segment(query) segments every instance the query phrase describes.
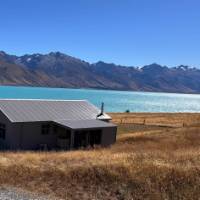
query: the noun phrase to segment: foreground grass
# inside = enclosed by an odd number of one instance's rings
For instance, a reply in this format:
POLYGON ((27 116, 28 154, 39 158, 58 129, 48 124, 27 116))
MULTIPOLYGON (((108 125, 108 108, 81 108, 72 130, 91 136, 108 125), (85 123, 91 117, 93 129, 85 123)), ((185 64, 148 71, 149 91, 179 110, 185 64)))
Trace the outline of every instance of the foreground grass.
POLYGON ((128 199, 200 199, 200 127, 194 127, 171 128, 151 126, 135 125, 129 124, 127 125, 120 125, 117 143, 110 148, 106 149, 98 149, 86 151, 37 153, 31 152, 8 152, 0 153, 0 184, 20 187, 43 194, 51 194, 52 198, 63 199, 128 199))

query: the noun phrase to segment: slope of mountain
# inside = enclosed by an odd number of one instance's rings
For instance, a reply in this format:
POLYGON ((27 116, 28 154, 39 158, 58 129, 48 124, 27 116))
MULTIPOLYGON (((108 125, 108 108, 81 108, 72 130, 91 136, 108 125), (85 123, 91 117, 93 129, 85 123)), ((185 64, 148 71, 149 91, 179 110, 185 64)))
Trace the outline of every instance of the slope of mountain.
POLYGON ((170 68, 156 64, 147 65, 141 68, 121 66, 102 62, 101 61, 94 64, 91 64, 82 60, 69 56, 59 52, 52 52, 48 54, 36 54, 20 56, 9 55, 2 51, 0 51, 0 85, 35 86, 58 87, 83 88, 91 88, 108 89, 121 90, 144 91, 169 92, 194 93, 200 93, 200 70, 181 65, 181 66, 170 68))

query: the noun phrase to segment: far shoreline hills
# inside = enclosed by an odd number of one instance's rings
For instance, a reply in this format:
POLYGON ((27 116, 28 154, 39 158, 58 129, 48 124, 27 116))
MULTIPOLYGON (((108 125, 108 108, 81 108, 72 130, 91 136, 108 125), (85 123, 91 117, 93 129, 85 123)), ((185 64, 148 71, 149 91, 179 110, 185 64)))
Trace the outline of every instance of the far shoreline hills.
POLYGON ((82 89, 97 89, 121 91, 150 92, 181 93, 192 94, 196 94, 200 93, 200 70, 192 67, 181 65, 177 67, 171 67, 171 68, 154 63, 140 68, 138 67, 130 67, 119 65, 111 64, 100 61, 94 64, 92 64, 65 54, 58 52, 52 52, 48 54, 36 54, 20 56, 10 55, 0 50, 0 85, 6 86, 20 86, 43 87, 82 89))

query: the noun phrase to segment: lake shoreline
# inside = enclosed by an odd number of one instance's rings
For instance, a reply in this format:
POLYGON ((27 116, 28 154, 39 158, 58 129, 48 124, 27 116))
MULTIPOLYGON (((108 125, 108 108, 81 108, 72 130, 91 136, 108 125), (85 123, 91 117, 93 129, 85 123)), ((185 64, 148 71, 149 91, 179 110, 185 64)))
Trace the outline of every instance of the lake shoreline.
POLYGON ((191 95, 200 95, 200 93, 196 93, 190 92, 192 93, 178 92, 169 92, 161 91, 145 90, 125 90, 127 89, 121 90, 117 89, 101 88, 95 88, 89 87, 91 88, 83 87, 55 87, 49 86, 48 88, 48 86, 26 85, 0 85, 0 87, 9 87, 26 88, 33 88, 50 89, 66 89, 77 90, 75 89, 80 90, 95 90, 102 91, 125 92, 131 92, 136 93, 140 92, 145 93, 152 93, 169 94, 178 94, 182 95, 180 94, 191 95))

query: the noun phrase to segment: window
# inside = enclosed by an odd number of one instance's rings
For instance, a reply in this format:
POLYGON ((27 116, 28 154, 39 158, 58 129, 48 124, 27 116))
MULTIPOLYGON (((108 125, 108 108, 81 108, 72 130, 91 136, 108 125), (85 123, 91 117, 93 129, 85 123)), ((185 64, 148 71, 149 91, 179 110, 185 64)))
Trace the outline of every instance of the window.
POLYGON ((48 135, 50 132, 50 125, 48 124, 43 124, 42 127, 41 131, 42 135, 48 135))
POLYGON ((1 123, 0 124, 0 139, 5 139, 6 129, 6 125, 1 123))

